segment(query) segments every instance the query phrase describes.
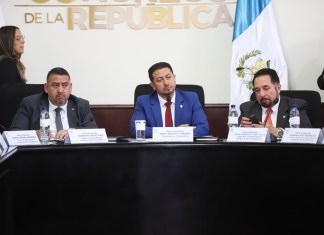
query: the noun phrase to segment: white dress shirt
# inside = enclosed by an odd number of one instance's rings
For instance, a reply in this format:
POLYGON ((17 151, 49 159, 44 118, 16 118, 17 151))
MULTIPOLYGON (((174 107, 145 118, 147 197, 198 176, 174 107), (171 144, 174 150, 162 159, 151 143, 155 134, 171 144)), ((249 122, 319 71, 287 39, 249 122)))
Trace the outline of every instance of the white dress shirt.
MULTIPOLYGON (((162 119, 163 123, 163 127, 165 127, 165 119, 166 105, 165 105, 167 101, 158 95, 158 97, 161 109, 162 119)), ((171 110, 173 126, 175 126, 175 118, 174 120, 175 114, 175 103, 176 91, 175 91, 173 96, 171 100, 171 110)))
POLYGON ((66 102, 66 104, 62 106, 57 106, 53 104, 49 101, 49 106, 50 124, 50 130, 55 131, 57 131, 56 126, 55 117, 56 119, 56 113, 55 109, 58 107, 62 108, 62 110, 60 112, 63 128, 65 130, 69 129, 68 117, 67 116, 67 106, 68 102, 66 102))

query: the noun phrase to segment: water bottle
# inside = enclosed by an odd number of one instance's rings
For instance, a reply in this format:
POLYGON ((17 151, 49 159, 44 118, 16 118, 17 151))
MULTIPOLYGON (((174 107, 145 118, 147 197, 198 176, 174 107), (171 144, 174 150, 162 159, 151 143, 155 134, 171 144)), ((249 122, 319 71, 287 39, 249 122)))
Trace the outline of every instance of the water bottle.
POLYGON ((43 107, 43 108, 40 115, 40 143, 44 145, 49 144, 50 138, 50 118, 49 114, 48 107, 43 107))
POLYGON ((230 108, 228 119, 228 125, 229 129, 231 127, 238 127, 238 112, 236 110, 235 105, 231 105, 230 108))
POLYGON ((292 108, 290 112, 290 117, 289 121, 291 129, 292 128, 299 128, 300 126, 300 116, 299 111, 296 104, 294 104, 293 103, 292 108))

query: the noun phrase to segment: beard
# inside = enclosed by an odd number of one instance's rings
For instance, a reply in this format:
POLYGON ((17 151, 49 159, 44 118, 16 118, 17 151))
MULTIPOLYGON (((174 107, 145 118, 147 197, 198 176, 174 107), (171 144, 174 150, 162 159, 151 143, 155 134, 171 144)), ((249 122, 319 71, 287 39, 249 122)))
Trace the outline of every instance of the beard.
POLYGON ((166 96, 170 96, 172 93, 173 95, 174 89, 171 87, 169 87, 165 89, 163 94, 166 96))
POLYGON ((273 100, 266 98, 261 98, 260 103, 263 107, 267 108, 272 107, 276 104, 278 103, 279 99, 279 93, 276 88, 276 98, 273 100))
POLYGON ((260 100, 261 105, 266 108, 272 107, 273 106, 273 102, 269 99, 264 98, 260 100))
POLYGON ((55 101, 56 105, 64 105, 66 103, 67 99, 68 98, 64 95, 59 95, 55 97, 55 101))

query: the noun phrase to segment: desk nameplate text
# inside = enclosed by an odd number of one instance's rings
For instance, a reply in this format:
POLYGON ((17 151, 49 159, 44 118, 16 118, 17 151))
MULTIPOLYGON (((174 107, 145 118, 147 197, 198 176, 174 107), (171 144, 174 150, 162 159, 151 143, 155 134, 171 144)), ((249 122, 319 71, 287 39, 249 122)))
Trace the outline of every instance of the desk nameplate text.
POLYGON ((281 143, 302 143, 311 144, 322 143, 323 141, 323 133, 321 129, 317 128, 286 128, 284 132, 283 139, 282 137, 281 143))
POLYGON ((193 128, 195 127, 153 127, 152 134, 152 140, 155 142, 192 142, 194 141, 193 132, 193 128))
POLYGON ((103 128, 98 128, 94 129, 69 129, 68 132, 68 137, 65 142, 67 143, 76 144, 96 143, 108 143, 108 140, 105 129, 103 128))
POLYGON ((35 145, 40 145, 40 142, 37 135, 35 130, 25 130, 23 131, 4 131, 3 133, 6 140, 9 146, 16 146, 35 145))
POLYGON ((258 128, 238 127, 240 128, 230 127, 228 135, 227 142, 248 142, 265 143, 270 142, 270 136, 267 128, 258 128))

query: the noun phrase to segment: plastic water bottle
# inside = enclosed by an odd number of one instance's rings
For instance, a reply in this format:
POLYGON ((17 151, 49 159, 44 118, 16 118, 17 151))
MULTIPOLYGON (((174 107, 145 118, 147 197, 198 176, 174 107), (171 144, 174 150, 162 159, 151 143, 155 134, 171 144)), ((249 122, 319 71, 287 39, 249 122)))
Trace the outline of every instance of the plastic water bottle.
POLYGON ((231 105, 230 108, 228 119, 228 125, 229 129, 231 127, 238 127, 238 112, 236 110, 235 105, 231 105))
POLYGON ((50 138, 50 118, 49 114, 48 107, 43 107, 43 108, 40 115, 40 140, 41 144, 45 144, 43 145, 49 144, 50 138))
POLYGON ((292 128, 299 128, 300 126, 300 114, 296 104, 294 104, 293 103, 292 108, 290 112, 290 117, 289 121, 291 129, 292 128))

